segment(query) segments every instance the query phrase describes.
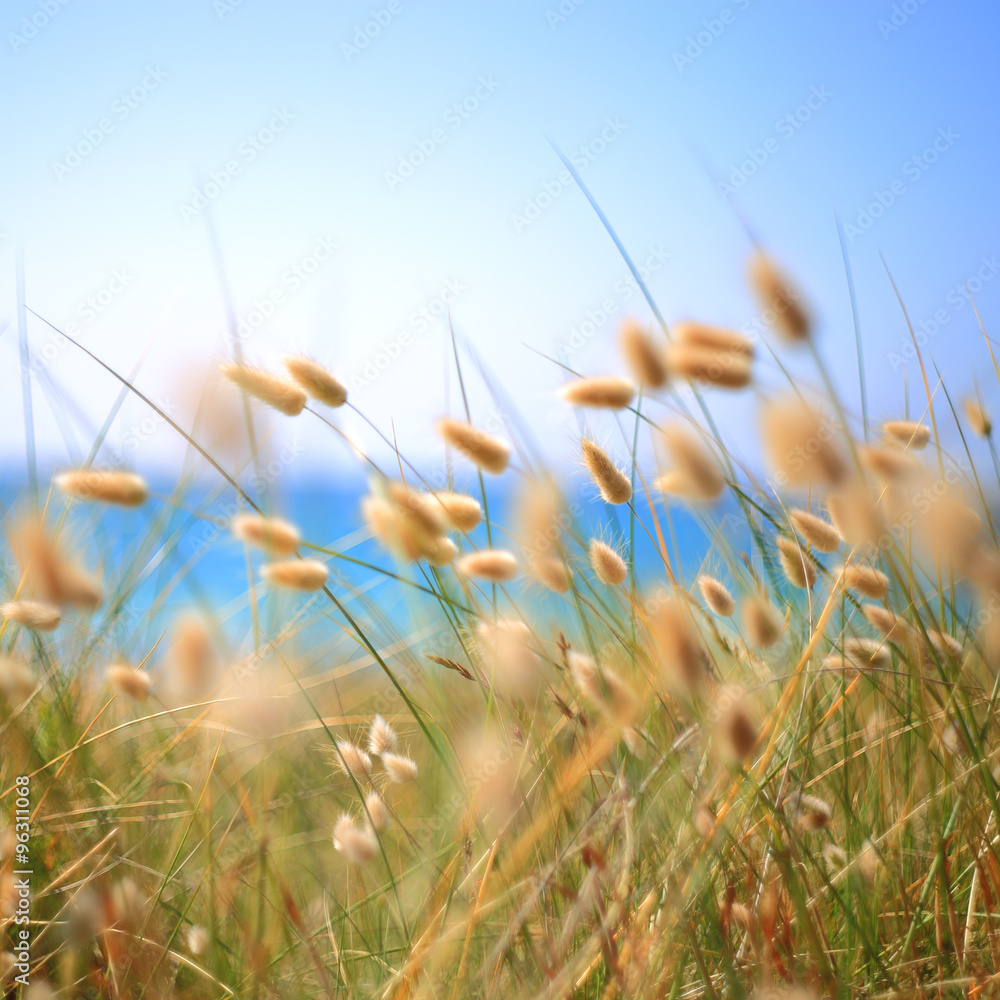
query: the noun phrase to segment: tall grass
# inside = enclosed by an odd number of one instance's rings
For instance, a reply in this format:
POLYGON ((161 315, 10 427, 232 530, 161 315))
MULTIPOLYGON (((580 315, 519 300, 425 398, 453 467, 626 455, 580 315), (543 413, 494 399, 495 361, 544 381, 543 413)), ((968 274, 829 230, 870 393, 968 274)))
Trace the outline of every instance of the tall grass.
MULTIPOLYGON (((267 446, 244 426, 251 452, 239 460, 214 449, 213 403, 186 425, 161 411, 124 376, 116 376, 211 466, 214 488, 196 496, 187 466, 167 496, 121 471, 73 470, 5 516, 0 784, 11 827, 1 838, 0 901, 11 933, 19 902, 15 870, 31 867, 29 979, 68 996, 151 997, 728 997, 769 990, 833 996, 995 995, 1000 964, 1000 885, 996 725, 1000 564, 993 511, 997 466, 976 471, 965 434, 992 435, 981 401, 956 401, 920 358, 926 398, 899 422, 874 427, 835 397, 803 305, 778 268, 758 254, 750 277, 776 332, 774 352, 813 352, 823 393, 765 391, 752 377, 759 348, 735 332, 701 324, 622 332, 623 357, 636 382, 573 371, 561 395, 582 410, 577 452, 596 505, 581 509, 560 469, 545 469, 519 420, 483 429, 476 418, 507 399, 472 395, 455 348, 464 412, 439 424, 445 482, 399 456, 391 469, 362 454, 371 494, 336 520, 366 521, 381 551, 364 559, 270 518, 281 497, 242 486, 267 446), (710 414, 714 394, 756 392, 766 471, 729 454, 710 414), (244 597, 223 607, 198 597, 198 562, 215 548, 244 551, 244 597), (698 565, 682 564, 673 517, 685 507, 709 540, 698 565), (30 782, 29 854, 18 854, 12 816, 30 782), (593 406, 615 413, 619 437, 596 441, 588 422, 593 406), (181 541, 206 524, 216 528, 192 554, 181 541), (940 444, 955 427, 964 449, 955 457, 940 444), (220 497, 238 500, 237 515, 218 516, 220 497)), ((242 392, 296 420, 322 419, 339 443, 343 386, 312 362, 289 363, 287 377, 241 367, 226 369, 242 392)), ((6 952, 7 984, 19 971, 6 952)))

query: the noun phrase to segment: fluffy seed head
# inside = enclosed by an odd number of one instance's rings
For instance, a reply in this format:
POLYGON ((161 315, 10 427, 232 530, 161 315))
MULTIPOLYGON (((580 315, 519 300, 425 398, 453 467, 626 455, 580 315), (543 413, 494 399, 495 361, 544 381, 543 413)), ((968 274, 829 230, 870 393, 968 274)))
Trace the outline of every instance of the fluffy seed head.
POLYGON ((300 543, 299 531, 292 524, 277 518, 267 518, 254 514, 248 513, 239 515, 233 519, 230 526, 234 536, 240 540, 265 550, 276 556, 286 556, 294 554, 300 543))
POLYGON ((532 575, 551 591, 561 594, 569 590, 572 579, 572 572, 565 561, 556 557, 535 556, 529 564, 532 575))
POLYGON ((614 376, 595 376, 578 379, 567 383, 560 388, 559 393, 564 400, 576 406, 617 410, 627 407, 632 403, 635 395, 635 388, 630 381, 614 376))
POLYGON ((841 536, 851 545, 876 544, 886 531, 884 510, 879 501, 881 490, 872 490, 864 483, 849 483, 842 488, 827 495, 826 504, 829 515, 841 536))
POLYGON ((113 664, 106 669, 105 677, 115 690, 136 701, 145 701, 149 696, 152 685, 152 680, 149 674, 126 664, 113 664))
POLYGON ((388 808, 380 795, 374 791, 367 794, 365 798, 365 805, 372 829, 379 834, 385 833, 391 827, 391 819, 388 808))
POLYGON ((887 596, 889 584, 889 579, 883 572, 871 566, 856 564, 849 564, 844 571, 844 582, 847 589, 854 590, 871 599, 880 600, 887 596))
POLYGON ((638 711, 638 699, 629 686, 609 668, 598 666, 590 656, 572 651, 568 655, 568 663, 572 680, 585 699, 619 725, 626 726, 633 721, 638 711))
POLYGON ((60 619, 60 612, 57 606, 42 602, 23 600, 5 602, 0 608, 0 614, 4 618, 18 623, 28 628, 38 631, 51 631, 58 626, 60 619))
POLYGON ((751 644, 758 647, 768 647, 775 644, 781 638, 784 628, 784 623, 774 606, 764 598, 754 596, 744 600, 742 607, 742 615, 744 627, 751 644))
POLYGON ((824 828, 829 824, 832 814, 829 804, 818 797, 802 793, 797 793, 790 797, 790 803, 793 812, 795 828, 800 831, 816 831, 824 828))
POLYGON ((710 609, 717 615, 721 617, 729 617, 735 612, 735 602, 730 592, 721 581, 707 574, 703 574, 698 577, 696 582, 704 600, 710 609))
POLYGON ((209 944, 209 935, 207 930, 203 927, 199 925, 192 925, 189 929, 187 935, 188 948, 192 955, 198 957, 203 955, 207 952, 209 944))
POLYGON ((501 474, 508 465, 510 454, 509 446, 504 442, 469 424, 449 418, 441 418, 435 424, 436 430, 442 439, 464 455, 485 471, 495 474, 501 474))
POLYGON ((879 632, 884 636, 898 642, 906 639, 909 632, 910 626, 892 612, 878 604, 866 603, 862 607, 862 611, 867 621, 879 632))
POLYGON ((826 843, 822 850, 822 858, 827 868, 831 870, 840 869, 844 868, 847 864, 848 858, 845 850, 838 845, 833 843, 826 843))
POLYGON ((930 437, 930 428, 923 424, 907 420, 889 420, 882 423, 882 430, 887 439, 893 442, 915 450, 921 450, 928 444, 930 437))
POLYGON ((862 463, 867 469, 884 482, 888 483, 903 482, 910 479, 920 471, 921 465, 913 451, 905 451, 895 447, 872 445, 860 449, 859 452, 862 463))
POLYGON ((751 379, 751 358, 741 351, 716 350, 697 344, 675 342, 668 346, 666 354, 668 368, 672 374, 694 381, 721 388, 740 389, 748 385, 751 379))
POLYGON ((418 772, 416 763, 408 757, 397 753, 382 753, 381 760, 386 772, 392 782, 399 784, 408 784, 416 779, 418 772))
POLYGON ((755 354, 754 344, 741 333, 729 329, 691 321, 684 321, 673 324, 672 330, 676 342, 689 347, 727 354, 739 355, 751 360, 755 354))
POLYGON ((592 440, 584 438, 581 442, 583 461, 603 500, 608 503, 619 505, 628 502, 632 496, 632 488, 628 477, 614 463, 605 451, 592 440))
POLYGON ((848 466, 838 446, 839 434, 836 425, 797 397, 767 403, 761 410, 761 427, 764 450, 779 486, 808 488, 812 485, 832 486, 842 481, 848 473, 848 466))
POLYGON ((814 565, 805 552, 796 541, 780 535, 776 540, 780 564, 787 580, 795 587, 802 589, 809 589, 816 583, 816 571, 814 565))
POLYGON ((11 535, 11 541, 26 581, 32 592, 47 602, 58 605, 72 605, 93 611, 99 606, 103 598, 101 587, 95 579, 70 560, 55 540, 40 524, 29 523, 11 535))
POLYGON ((400 484, 394 484, 397 489, 389 487, 386 495, 371 495, 362 500, 362 513, 373 533, 385 547, 399 558, 409 561, 425 558, 436 564, 445 564, 453 559, 458 549, 441 533, 443 528, 443 513, 439 505, 429 506, 434 502, 400 484))
POLYGON ((343 384, 321 365, 311 359, 301 356, 290 356, 283 359, 285 366, 293 380, 311 397, 331 407, 340 407, 347 401, 347 391, 343 384))
POLYGON ((673 598, 660 603, 655 615, 650 622, 650 632, 653 639, 656 657, 667 679, 675 687, 692 691, 700 687, 706 676, 708 657, 689 615, 681 602, 673 598))
POLYGON ((718 498, 724 487, 724 481, 717 462, 714 457, 691 430, 681 424, 673 423, 665 426, 662 430, 663 439, 677 470, 693 492, 692 498, 708 501, 718 498))
POLYGON ((220 368, 223 374, 241 390, 282 413, 291 416, 298 415, 306 405, 307 399, 306 392, 296 384, 280 378, 262 369, 236 364, 224 364, 220 368))
POLYGON ((324 747, 325 753, 331 762, 344 774, 353 776, 357 781, 361 781, 370 775, 372 768, 372 761, 369 755, 362 749, 351 741, 344 739, 337 739, 335 748, 324 747))
POLYGON ((992 421, 986 410, 977 400, 970 397, 966 399, 963 404, 967 421, 973 432, 979 437, 988 438, 992 431, 992 421))
POLYGON ((35 678, 28 664, 21 659, 0 654, 0 695, 9 702, 13 703, 22 701, 30 695, 35 686, 35 678))
POLYGON ((215 673, 216 659, 209 630, 204 620, 197 615, 186 615, 174 623, 168 657, 176 687, 184 694, 194 694, 205 690, 215 673))
POLYGON ((122 472, 85 469, 64 472, 55 477, 56 485, 67 494, 81 500, 106 502, 128 507, 140 506, 148 497, 148 490, 145 480, 137 474, 122 472))
POLYGON ((619 329, 619 347, 626 363, 633 376, 640 385, 654 389, 663 387, 668 382, 668 374, 663 353, 655 347, 644 329, 633 320, 625 319, 619 329))
POLYGON ((937 631, 927 631, 927 638, 938 657, 942 659, 960 659, 963 651, 961 643, 951 635, 937 631))
POLYGON ((625 561, 613 547, 597 539, 592 539, 589 546, 589 553, 591 565, 595 574, 600 581, 610 586, 617 586, 624 582, 627 577, 628 569, 625 561))
POLYGON ((531 629, 524 621, 500 618, 494 622, 482 621, 475 632, 475 649, 493 683, 503 692, 528 701, 536 694, 541 678, 539 655, 533 647, 531 629))
POLYGON ((334 826, 333 833, 333 844, 336 849, 344 854, 349 863, 359 865, 367 864, 374 860, 378 853, 378 842, 372 831, 358 827, 348 814, 342 814, 334 826))
POLYGON ((368 737, 368 748, 370 753, 377 755, 396 752, 397 748, 397 736, 389 723, 380 715, 376 715, 370 725, 368 737))
POLYGON ((891 651, 887 644, 882 640, 855 637, 845 640, 843 647, 844 658, 851 664, 861 670, 872 668, 885 669, 891 665, 891 651))
POLYGON ((821 518, 804 510, 795 509, 790 512, 790 518, 797 533, 816 550, 825 553, 833 552, 838 548, 843 540, 838 530, 833 525, 821 518))
POLYGON ((801 303, 801 298, 763 252, 758 252, 750 260, 748 272, 749 282, 765 314, 777 332, 790 342, 803 342, 810 334, 811 322, 801 303))
POLYGON ((439 506, 448 525, 453 529, 464 532, 470 532, 478 525, 482 517, 482 511, 479 501, 469 495, 452 492, 440 492, 433 495, 430 502, 439 506))
POLYGON ((266 581, 275 586, 306 592, 318 590, 324 586, 328 577, 327 567, 317 560, 307 559, 290 559, 268 564, 262 567, 261 574, 266 581))
POLYGON ((759 731, 738 691, 723 685, 718 690, 716 696, 716 708, 719 720, 719 729, 726 755, 732 760, 743 761, 752 753, 758 741, 759 731))
POLYGON ((513 579, 517 573, 517 561, 515 556, 509 551, 497 549, 487 549, 465 555, 456 562, 456 568, 465 575, 493 582, 504 582, 513 579))

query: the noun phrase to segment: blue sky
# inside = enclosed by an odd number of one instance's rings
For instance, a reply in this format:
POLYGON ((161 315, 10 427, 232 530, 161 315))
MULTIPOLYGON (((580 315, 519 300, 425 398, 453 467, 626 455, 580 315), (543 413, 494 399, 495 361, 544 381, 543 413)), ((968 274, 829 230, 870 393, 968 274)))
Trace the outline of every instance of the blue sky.
MULTIPOLYGON (((0 322, 13 321, 0 338, 2 457, 17 462, 24 452, 16 330, 15 256, 23 252, 27 304, 61 327, 72 321, 86 346, 123 372, 145 356, 135 381, 153 398, 183 408, 181 383, 226 353, 226 309, 206 223, 210 216, 248 359, 271 365, 289 348, 306 350, 332 365, 361 408, 412 455, 435 454, 431 421, 459 397, 447 373, 446 307, 462 339, 504 387, 553 455, 569 452, 578 425, 553 395, 560 371, 534 351, 561 356, 584 373, 620 371, 613 334, 623 316, 651 319, 616 250, 574 183, 566 184, 549 138, 570 155, 636 260, 648 266, 648 284, 668 322, 689 317, 743 328, 757 313, 743 281, 750 229, 796 278, 814 307, 820 349, 850 403, 858 400, 854 332, 834 214, 847 226, 874 417, 900 414, 907 371, 912 406, 919 383, 881 253, 954 396, 968 392, 978 372, 990 401, 988 358, 961 286, 969 280, 988 332, 1000 317, 1000 207, 996 179, 998 8, 990 3, 741 0, 682 3, 514 0, 494 4, 421 0, 322 3, 204 0, 141 3, 33 0, 0 7, 0 90, 6 153, 0 164, 0 322)), ((30 319, 28 338, 43 363, 34 398, 40 452, 49 465, 70 461, 66 424, 73 424, 77 450, 104 420, 118 387, 92 363, 30 319)), ((147 412, 130 400, 118 418, 108 446, 126 465, 170 467, 180 450, 166 427, 136 434, 147 412)), ((352 462, 306 414, 276 432, 301 446, 304 469, 352 462)), ((753 396, 709 395, 726 437, 738 449, 752 452, 753 396)), ((476 419, 489 421, 489 405, 469 361, 476 419)), ((779 348, 782 364, 814 380, 809 359, 779 348)), ((342 416, 344 427, 375 449, 372 433, 356 417, 342 416)), ((761 385, 780 386, 779 368, 765 357, 761 385)))

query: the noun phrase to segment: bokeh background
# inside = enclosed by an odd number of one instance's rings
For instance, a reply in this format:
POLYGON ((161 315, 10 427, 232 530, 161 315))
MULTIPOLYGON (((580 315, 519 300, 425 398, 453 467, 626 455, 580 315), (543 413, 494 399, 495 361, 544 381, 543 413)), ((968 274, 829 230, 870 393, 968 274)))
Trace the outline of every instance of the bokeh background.
MULTIPOLYGON (((507 394, 553 460, 569 462, 578 425, 552 392, 564 376, 554 358, 583 373, 620 371, 613 331, 624 316, 653 320, 621 257, 552 146, 569 157, 637 262, 667 323, 687 316, 753 331, 757 312, 743 279, 752 237, 777 256, 805 292, 818 318, 817 340, 838 388, 858 406, 858 362, 844 250, 853 276, 873 418, 922 411, 922 389, 890 271, 918 333, 953 394, 972 390, 975 371, 990 362, 964 288, 970 287, 987 332, 995 330, 1000 298, 1000 202, 996 178, 999 9, 991 2, 723 0, 677 4, 590 0, 264 2, 260 0, 175 0, 147 3, 29 0, 0 8, 0 92, 5 154, 0 160, 0 421, 6 485, 23 481, 25 448, 21 337, 29 344, 36 447, 43 471, 80 459, 112 410, 120 385, 27 310, 65 328, 172 413, 202 365, 229 356, 235 326, 247 359, 272 366, 287 349, 307 350, 336 370, 360 408, 415 459, 441 454, 430 430, 434 417, 458 404, 448 322, 454 324, 478 422, 496 420, 481 371, 507 394)), ((105 447, 114 462, 157 474, 173 468, 185 445, 131 397, 117 411, 105 447)), ((356 456, 308 413, 275 431, 295 476, 358 470, 356 456)), ((726 442, 753 461, 753 398, 709 394, 726 442)), ((388 452, 358 416, 342 413, 340 426, 372 453, 388 452)), ((807 382, 816 378, 812 360, 784 350, 780 361, 807 382)), ((765 350, 759 378, 764 392, 784 379, 765 350)))

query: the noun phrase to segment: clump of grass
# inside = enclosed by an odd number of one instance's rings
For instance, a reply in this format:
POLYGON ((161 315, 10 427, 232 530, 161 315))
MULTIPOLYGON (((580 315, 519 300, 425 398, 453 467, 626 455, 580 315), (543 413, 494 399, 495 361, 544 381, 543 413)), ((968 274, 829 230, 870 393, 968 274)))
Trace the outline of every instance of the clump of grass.
MULTIPOLYGON (((197 426, 171 425, 218 475, 218 490, 202 497, 185 478, 161 496, 132 473, 80 469, 59 475, 47 506, 7 515, 0 615, 0 770, 6 803, 31 781, 32 975, 69 995, 231 997, 495 997, 516 989, 534 997, 992 996, 1000 963, 996 704, 1000 686, 1000 575, 991 427, 979 395, 949 416, 928 389, 927 416, 862 427, 849 400, 769 383, 787 370, 734 329, 689 320, 654 334, 634 320, 621 326, 618 345, 633 381, 577 373, 557 394, 620 432, 598 444, 584 423, 575 440, 599 502, 579 505, 566 465, 545 468, 529 428, 510 419, 512 445, 476 425, 480 405, 454 352, 467 420, 439 420, 441 468, 424 469, 394 450, 393 477, 362 452, 370 491, 314 537, 281 518, 282 490, 249 471, 269 456, 261 441, 246 470, 227 466, 198 444, 197 426), (750 387, 760 414, 760 452, 742 456, 711 412, 716 393, 750 387), (967 468, 975 447, 991 451, 984 469, 967 468), (959 420, 987 441, 965 443, 959 420), (215 554, 224 570, 200 569, 215 554)), ((236 364, 223 369, 239 387, 280 414, 300 415, 309 397, 339 409, 347 393, 328 370, 298 356, 286 361, 291 380, 236 364)), ((755 257, 750 282, 779 338, 772 354, 804 348, 830 387, 810 313, 771 258, 755 257)), ((11 811, 0 825, 0 901, 10 922, 20 842, 11 811)))

